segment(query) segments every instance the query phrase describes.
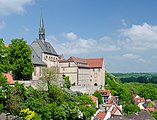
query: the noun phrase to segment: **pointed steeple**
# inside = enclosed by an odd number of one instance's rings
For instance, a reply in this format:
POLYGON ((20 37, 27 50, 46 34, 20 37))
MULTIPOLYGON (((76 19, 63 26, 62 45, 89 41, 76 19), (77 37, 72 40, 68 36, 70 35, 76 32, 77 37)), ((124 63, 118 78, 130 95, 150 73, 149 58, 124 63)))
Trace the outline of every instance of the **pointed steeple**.
POLYGON ((39 40, 45 41, 45 31, 43 18, 42 13, 41 11, 40 23, 39 32, 39 40))

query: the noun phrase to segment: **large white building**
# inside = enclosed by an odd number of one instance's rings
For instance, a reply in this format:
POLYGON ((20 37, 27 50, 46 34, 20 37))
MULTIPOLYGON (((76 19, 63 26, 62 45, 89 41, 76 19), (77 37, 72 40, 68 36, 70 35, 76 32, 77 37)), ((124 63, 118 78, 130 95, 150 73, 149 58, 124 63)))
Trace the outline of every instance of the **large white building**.
POLYGON ((104 78, 105 74, 104 59, 102 58, 88 58, 86 59, 74 57, 70 57, 69 59, 65 60, 63 60, 59 61, 60 65, 60 74, 63 75, 69 76, 70 79, 72 84, 74 85, 81 86, 104 86, 104 78))
POLYGON ((69 77, 72 84, 78 86, 104 86, 104 78, 105 74, 104 59, 102 58, 91 58, 85 59, 74 57, 70 57, 69 59, 65 60, 61 59, 61 58, 57 53, 50 43, 49 44, 46 40, 45 42, 45 30, 44 25, 43 18, 41 15, 40 21, 39 34, 39 38, 33 41, 30 47, 32 51, 31 59, 34 66, 34 71, 32 74, 32 80, 39 80, 42 75, 42 71, 44 67, 48 67, 57 66, 59 69, 58 73, 60 80, 64 75, 69 76, 69 77))

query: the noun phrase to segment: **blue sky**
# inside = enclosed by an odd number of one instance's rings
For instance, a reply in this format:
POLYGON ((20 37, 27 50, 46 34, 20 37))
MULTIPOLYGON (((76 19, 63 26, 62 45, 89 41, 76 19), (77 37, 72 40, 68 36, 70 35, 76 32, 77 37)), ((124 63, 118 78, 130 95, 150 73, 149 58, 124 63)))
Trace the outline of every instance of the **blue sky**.
POLYGON ((51 43, 58 53, 59 54, 64 54, 65 58, 67 58, 70 56, 75 56, 84 58, 91 57, 105 57, 105 62, 106 70, 112 72, 157 72, 157 30, 157 1, 155 0, 0 0, 0 37, 4 39, 5 44, 9 44, 12 38, 23 38, 30 44, 34 39, 38 38, 39 21, 41 12, 40 7, 42 10, 46 32, 46 40, 51 43))

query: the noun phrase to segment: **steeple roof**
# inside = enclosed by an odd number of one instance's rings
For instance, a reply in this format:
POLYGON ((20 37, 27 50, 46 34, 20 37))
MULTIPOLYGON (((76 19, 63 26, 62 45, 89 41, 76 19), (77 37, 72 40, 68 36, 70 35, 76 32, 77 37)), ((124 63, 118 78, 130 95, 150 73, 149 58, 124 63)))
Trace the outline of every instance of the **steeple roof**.
POLYGON ((40 22, 39 33, 39 40, 45 40, 45 33, 44 22, 43 17, 41 12, 40 22))

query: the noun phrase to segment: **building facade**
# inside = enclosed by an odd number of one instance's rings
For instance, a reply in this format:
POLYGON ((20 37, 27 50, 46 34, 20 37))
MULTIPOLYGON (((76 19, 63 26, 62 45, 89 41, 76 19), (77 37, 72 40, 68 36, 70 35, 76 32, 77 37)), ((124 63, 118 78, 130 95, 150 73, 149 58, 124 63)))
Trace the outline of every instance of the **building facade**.
POLYGON ((64 75, 69 76, 70 80, 72 85, 79 86, 104 86, 105 73, 104 60, 103 58, 91 58, 85 59, 74 57, 70 57, 69 59, 65 60, 63 60, 63 57, 60 57, 52 46, 49 42, 45 41, 45 32, 44 23, 42 15, 41 16, 40 21, 39 34, 39 38, 34 40, 31 44, 30 47, 32 51, 31 59, 34 66, 34 71, 32 74, 32 80, 39 80, 42 76, 43 68, 47 67, 49 68, 53 66, 58 67, 58 69, 57 73, 59 77, 59 82, 63 77, 64 75))
POLYGON ((60 65, 60 76, 63 75, 69 76, 70 80, 73 85, 82 86, 104 86, 105 77, 104 60, 103 58, 90 58, 86 59, 74 57, 70 57, 69 59, 65 60, 63 60, 59 61, 60 65))
POLYGON ((32 80, 39 80, 42 76, 42 72, 44 67, 59 66, 59 56, 55 50, 49 42, 45 41, 45 31, 43 19, 42 14, 40 20, 39 34, 39 38, 35 40, 31 43, 30 47, 32 51, 31 59, 34 66, 34 72, 32 74, 32 80))

